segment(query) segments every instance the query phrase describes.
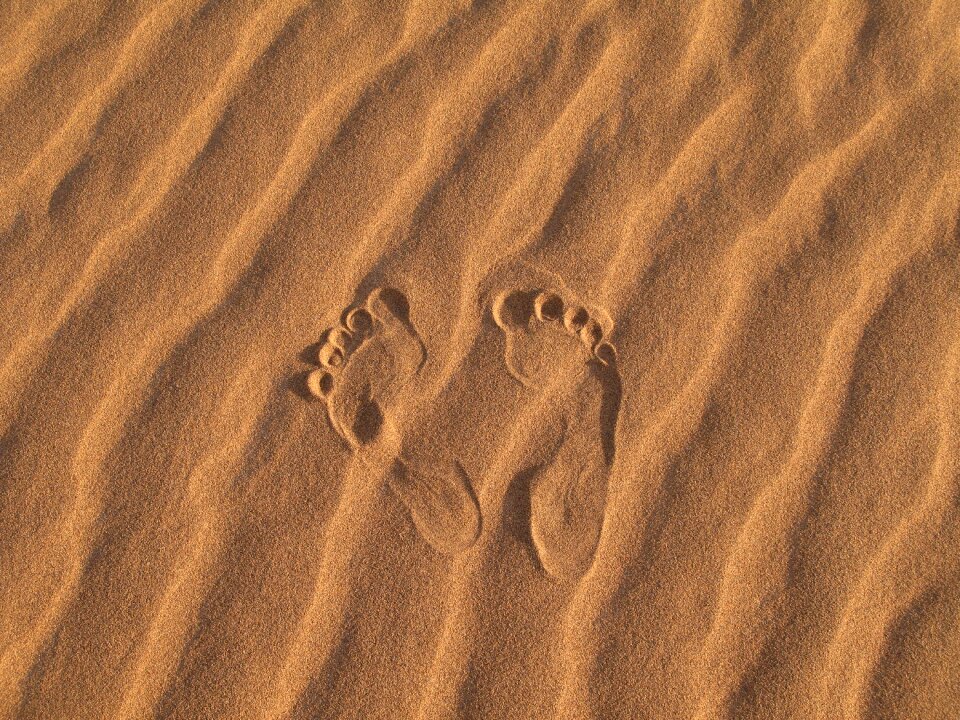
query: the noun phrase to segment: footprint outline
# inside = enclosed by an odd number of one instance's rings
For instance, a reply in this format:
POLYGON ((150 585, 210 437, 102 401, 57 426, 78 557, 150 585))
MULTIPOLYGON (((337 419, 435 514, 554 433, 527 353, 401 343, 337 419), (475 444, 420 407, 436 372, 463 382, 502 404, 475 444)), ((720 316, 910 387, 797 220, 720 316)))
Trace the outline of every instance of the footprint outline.
POLYGON ((372 468, 385 474, 388 485, 405 506, 415 527, 426 542, 443 554, 456 554, 472 546, 480 535, 482 526, 478 501, 470 479, 458 463, 441 464, 409 461, 401 454, 402 438, 394 419, 402 391, 408 387, 426 363, 427 350, 410 317, 410 305, 405 295, 394 287, 376 287, 363 300, 344 309, 335 325, 324 330, 309 359, 316 367, 305 376, 307 395, 324 403, 328 422, 359 459, 372 468))
POLYGON ((549 412, 559 415, 559 439, 540 469, 529 478, 530 514, 529 521, 530 537, 540 564, 548 576, 575 581, 592 567, 605 520, 609 480, 616 452, 615 432, 622 398, 622 381, 617 364, 617 351, 608 339, 613 331, 613 322, 603 309, 589 308, 559 282, 543 282, 542 272, 538 282, 518 284, 491 294, 490 315, 505 337, 504 358, 508 372, 522 385, 541 394, 550 405, 549 412), (538 371, 523 366, 521 343, 537 344, 536 333, 553 333, 553 348, 542 345, 527 351, 546 355, 546 366, 552 367, 553 377, 538 377, 538 371), (565 366, 551 365, 564 343, 576 353, 563 359, 565 366), (593 397, 584 404, 582 400, 589 384, 587 395, 593 397))

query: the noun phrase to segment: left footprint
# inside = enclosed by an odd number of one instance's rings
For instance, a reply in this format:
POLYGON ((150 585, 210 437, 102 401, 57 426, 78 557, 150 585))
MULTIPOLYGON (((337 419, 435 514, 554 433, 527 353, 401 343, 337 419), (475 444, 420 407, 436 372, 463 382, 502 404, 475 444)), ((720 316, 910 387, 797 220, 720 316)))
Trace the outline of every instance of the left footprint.
POLYGON ((400 393, 420 371, 427 357, 424 345, 410 319, 409 304, 403 293, 391 288, 377 288, 363 302, 344 311, 339 325, 324 331, 314 361, 320 367, 309 373, 305 382, 311 395, 324 401, 330 424, 367 464, 387 470, 390 486, 406 506, 416 527, 429 544, 442 553, 459 552, 472 545, 481 531, 479 507, 468 478, 458 464, 410 463, 400 457, 401 440, 394 416, 400 393))
POLYGON ((329 420, 334 429, 356 450, 389 438, 393 431, 390 421, 390 413, 400 392, 420 370, 426 358, 424 345, 409 319, 409 306, 404 294, 390 288, 378 288, 372 292, 361 306, 350 308, 344 313, 340 324, 323 332, 316 359, 320 368, 307 375, 307 387, 312 395, 325 401, 329 420))

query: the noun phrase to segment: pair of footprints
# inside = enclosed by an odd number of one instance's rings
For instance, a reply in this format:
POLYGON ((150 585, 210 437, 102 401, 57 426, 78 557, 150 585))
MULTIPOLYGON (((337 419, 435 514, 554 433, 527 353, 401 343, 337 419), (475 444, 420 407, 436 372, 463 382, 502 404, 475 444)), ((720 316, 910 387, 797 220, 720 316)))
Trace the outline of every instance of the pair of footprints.
MULTIPOLYGON (((614 348, 606 339, 611 324, 555 291, 515 290, 498 294, 489 305, 492 319, 505 335, 505 365, 509 373, 530 391, 553 431, 537 441, 550 445, 539 455, 546 458, 529 476, 529 532, 540 563, 550 575, 570 579, 580 577, 591 565, 600 537, 606 501, 608 477, 614 454, 613 434, 619 408, 621 389, 614 348)), ((363 303, 345 310, 338 325, 324 332, 315 359, 316 368, 306 378, 309 393, 324 402, 331 425, 365 461, 388 468, 389 484, 404 503, 420 533, 437 551, 454 554, 470 547, 481 534, 481 511, 471 482, 458 462, 438 470, 406 461, 400 450, 400 434, 390 416, 404 387, 418 374, 426 359, 426 349, 410 318, 408 301, 398 290, 382 288, 372 291, 363 303)))

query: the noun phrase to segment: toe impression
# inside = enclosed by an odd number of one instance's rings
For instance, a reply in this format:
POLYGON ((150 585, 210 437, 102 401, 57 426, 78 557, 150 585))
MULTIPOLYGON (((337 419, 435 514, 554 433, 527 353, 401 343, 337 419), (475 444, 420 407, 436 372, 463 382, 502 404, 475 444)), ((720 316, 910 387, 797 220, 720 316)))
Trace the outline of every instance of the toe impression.
POLYGON ((549 322, 559 320, 563 314, 564 308, 562 299, 556 294, 548 292, 542 292, 534 299, 534 312, 536 317, 543 322, 549 322))
POLYGON ((586 326, 589 320, 589 313, 582 307, 570 307, 564 314, 563 318, 564 322, 564 326, 570 334, 577 335, 580 330, 586 326))
POLYGON ((321 366, 328 368, 340 368, 344 363, 344 354, 341 349, 328 342, 322 345, 318 352, 318 361, 321 366))
POLYGON ((315 398, 321 399, 325 399, 329 396, 333 389, 334 381, 333 375, 329 372, 321 369, 317 369, 308 374, 306 380, 306 384, 309 391, 315 398))
POLYGON ((365 336, 369 334, 372 329, 373 323, 373 319, 369 311, 364 308, 353 308, 347 311, 343 320, 344 326, 351 332, 357 336, 365 336))

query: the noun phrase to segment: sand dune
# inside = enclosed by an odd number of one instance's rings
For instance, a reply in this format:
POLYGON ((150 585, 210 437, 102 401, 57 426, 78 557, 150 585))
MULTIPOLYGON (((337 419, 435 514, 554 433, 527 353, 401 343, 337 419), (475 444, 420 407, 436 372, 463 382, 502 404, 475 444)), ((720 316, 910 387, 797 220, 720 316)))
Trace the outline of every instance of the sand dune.
POLYGON ((955 718, 960 696, 960 5, 952 0, 593 2, 422 0, 404 2, 15 1, 0 16, 0 718, 237 718, 886 719, 955 718))

